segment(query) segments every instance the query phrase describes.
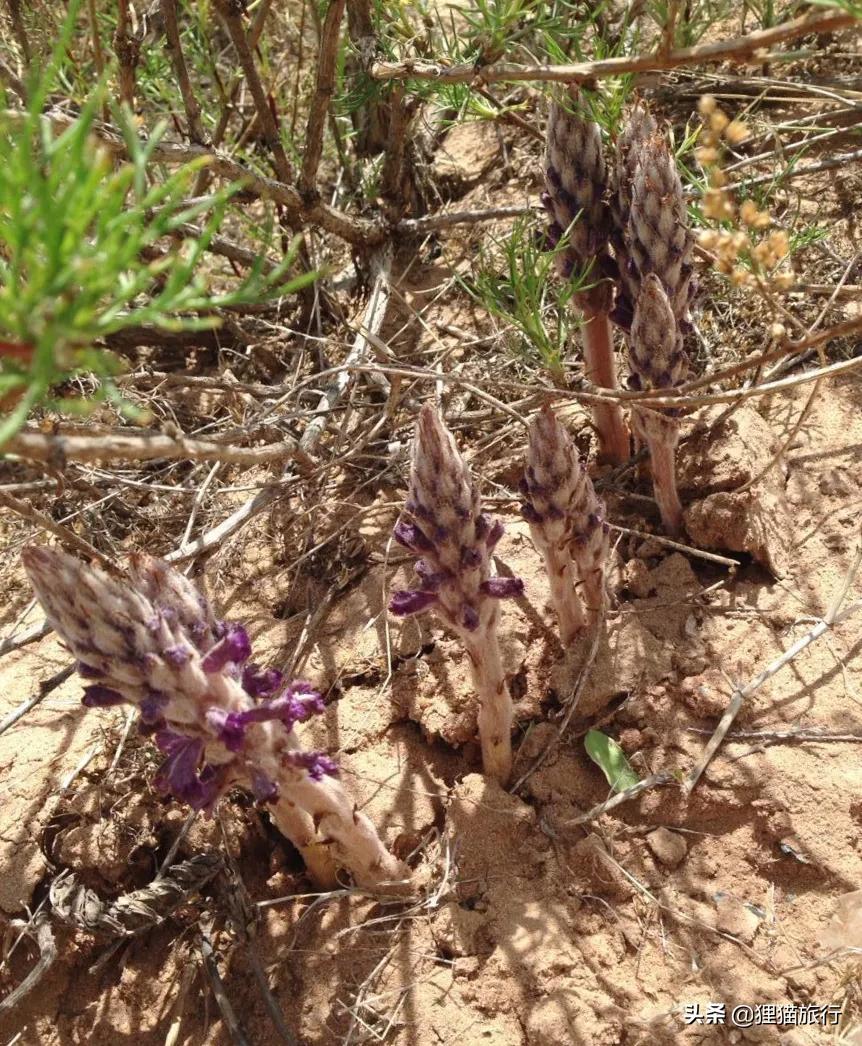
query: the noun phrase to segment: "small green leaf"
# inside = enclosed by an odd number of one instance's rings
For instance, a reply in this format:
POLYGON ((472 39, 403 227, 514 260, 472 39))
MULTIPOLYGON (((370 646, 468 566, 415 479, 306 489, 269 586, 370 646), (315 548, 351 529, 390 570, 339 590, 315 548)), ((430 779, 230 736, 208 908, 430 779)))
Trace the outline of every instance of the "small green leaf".
POLYGON ((621 792, 637 784, 641 779, 630 765, 623 751, 615 741, 599 731, 590 730, 585 737, 585 748, 591 759, 601 768, 614 792, 621 792))

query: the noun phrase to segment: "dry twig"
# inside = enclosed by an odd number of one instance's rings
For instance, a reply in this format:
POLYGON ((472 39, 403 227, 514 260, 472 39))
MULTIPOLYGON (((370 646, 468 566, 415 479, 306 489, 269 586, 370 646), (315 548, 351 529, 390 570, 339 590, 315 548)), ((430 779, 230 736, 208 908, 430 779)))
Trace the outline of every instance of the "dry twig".
POLYGON ((372 66, 371 75, 380 80, 425 80, 437 83, 472 83, 485 84, 501 81, 552 81, 569 83, 639 72, 658 71, 693 65, 746 59, 777 45, 806 35, 830 33, 860 25, 854 14, 843 12, 811 12, 780 25, 741 36, 686 48, 660 51, 656 53, 620 57, 562 65, 541 65, 529 66, 501 63, 481 67, 471 64, 448 66, 410 59, 399 62, 377 62, 372 66))

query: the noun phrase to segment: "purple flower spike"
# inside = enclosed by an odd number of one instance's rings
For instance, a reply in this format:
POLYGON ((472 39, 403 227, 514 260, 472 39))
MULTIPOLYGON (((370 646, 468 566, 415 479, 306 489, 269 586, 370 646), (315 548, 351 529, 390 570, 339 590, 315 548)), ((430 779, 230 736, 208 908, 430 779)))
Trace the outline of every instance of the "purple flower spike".
POLYGON ((481 584, 481 590, 486 594, 495 598, 511 598, 523 595, 524 591, 524 584, 521 578, 496 577, 487 580, 481 584))
POLYGON ((325 776, 338 776, 338 767, 334 760, 322 753, 315 752, 291 751, 285 755, 285 761, 296 768, 305 770, 313 780, 319 781, 325 776))
POLYGON ((394 526, 393 537, 397 542, 412 552, 416 553, 428 550, 432 547, 431 543, 417 526, 408 522, 401 520, 394 526))
POLYGON ((242 677, 242 687, 250 696, 255 698, 268 696, 276 692, 283 683, 283 673, 273 668, 264 669, 255 664, 247 664, 243 670, 242 677))
POLYGON ((101 685, 96 684, 84 687, 84 696, 81 703, 86 707, 90 708, 115 706, 125 702, 126 700, 122 694, 117 691, 101 685))
POLYGON ((431 591, 423 590, 404 590, 393 593, 389 605, 389 611, 396 616, 408 616, 421 613, 437 602, 437 594, 431 591))
POLYGON ((203 659, 202 666, 205 672, 212 674, 222 671, 229 662, 238 664, 248 659, 251 654, 251 645, 247 632, 243 626, 234 623, 227 625, 225 634, 203 659))

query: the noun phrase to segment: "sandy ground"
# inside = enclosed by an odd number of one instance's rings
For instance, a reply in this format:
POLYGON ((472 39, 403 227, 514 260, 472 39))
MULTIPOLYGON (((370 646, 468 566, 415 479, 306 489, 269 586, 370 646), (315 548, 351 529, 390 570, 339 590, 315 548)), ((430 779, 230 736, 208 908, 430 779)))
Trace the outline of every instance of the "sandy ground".
MULTIPOLYGON (((587 640, 562 659, 543 595, 541 568, 523 523, 510 515, 498 565, 525 578, 526 597, 505 611, 503 631, 512 688, 520 700, 517 776, 546 754, 514 796, 479 777, 472 702, 457 644, 427 624, 393 625, 382 612, 387 590, 405 566, 387 559, 385 533, 395 513, 388 494, 361 534, 377 561, 334 607, 310 650, 303 672, 331 691, 327 713, 308 734, 340 753, 345 778, 397 851, 414 854, 430 900, 407 912, 353 894, 312 905, 293 854, 241 798, 227 803, 222 820, 253 900, 286 899, 262 909, 254 947, 268 971, 274 994, 302 1042, 519 1043, 832 1042, 836 1029, 683 1025, 684 1004, 831 1004, 843 1007, 845 1023, 861 1017, 849 960, 818 963, 838 938, 828 929, 840 900, 862 883, 860 745, 849 741, 728 740, 688 800, 676 785, 653 791, 583 826, 568 823, 608 795, 606 782, 585 754, 581 735, 596 722, 618 739, 639 773, 690 769, 725 706, 733 683, 746 681, 812 627, 840 586, 857 546, 862 455, 859 387, 837 380, 819 394, 803 432, 760 484, 756 511, 772 514, 766 537, 756 520, 740 527, 748 497, 731 491, 761 470, 792 425, 808 390, 736 410, 721 441, 692 438, 682 456, 681 475, 699 475, 701 490, 733 499, 734 533, 756 534, 737 573, 639 537, 623 536, 616 549, 612 581, 617 603, 567 735, 557 744, 555 722, 587 655, 587 640), (781 562, 781 577, 770 573, 752 554, 781 562)), ((123 726, 123 714, 79 712, 79 684, 72 679, 0 740, 3 780, 0 905, 8 917, 42 894, 53 865, 78 868, 106 896, 146 881, 184 814, 146 789, 152 758, 133 735, 113 773, 106 773, 123 726), (63 774, 79 771, 63 797, 63 774)), ((182 1015, 179 1043, 229 1042, 197 965, 192 904, 170 923, 123 948, 106 966, 90 971, 107 942, 60 928, 60 959, 38 990, 0 1028, 23 1043, 162 1043, 175 1013, 182 1015)), ((853 617, 801 654, 746 702, 734 730, 862 734, 862 674, 858 654, 859 619, 853 617)), ((250 622, 259 648, 275 658, 295 641, 293 621, 272 619, 274 594, 285 591, 272 538, 278 519, 255 524, 239 562, 229 548, 209 566, 229 613, 250 622)), ((218 917, 212 927, 229 993, 251 1042, 277 1042, 242 946, 234 947, 218 917)), ((6 658, 0 688, 3 714, 64 662, 54 638, 6 658)), ((183 844, 185 854, 220 845, 217 824, 201 821, 183 844)), ((25 943, 4 966, 3 986, 10 989, 33 963, 33 948, 25 943)), ((621 513, 611 497, 611 517, 637 530, 647 521, 621 513)))

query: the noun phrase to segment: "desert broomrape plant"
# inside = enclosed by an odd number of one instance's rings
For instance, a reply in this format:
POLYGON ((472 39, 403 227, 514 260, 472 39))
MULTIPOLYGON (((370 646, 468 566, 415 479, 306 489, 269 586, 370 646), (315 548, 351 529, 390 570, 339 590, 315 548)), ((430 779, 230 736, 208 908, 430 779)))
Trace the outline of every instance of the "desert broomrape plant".
POLYGON ((578 579, 591 621, 600 618, 604 605, 605 571, 608 549, 608 527, 604 520, 604 506, 597 496, 589 476, 580 461, 569 432, 556 416, 548 404, 531 419, 528 432, 527 466, 521 488, 524 499, 522 514, 529 524, 534 543, 543 556, 548 574, 551 599, 558 618, 561 641, 564 647, 570 644, 587 623, 584 607, 576 589, 578 579))
MULTIPOLYGON (((635 390, 671 389, 685 380, 689 361, 683 349, 683 335, 689 324, 689 308, 694 293, 692 255, 693 243, 681 183, 674 158, 651 116, 641 105, 635 106, 626 130, 620 135, 615 180, 615 242, 621 276, 614 318, 627 334, 630 370, 629 387, 635 390)), ((635 438, 649 448, 655 495, 665 529, 672 535, 682 530, 682 509, 675 483, 675 453, 679 437, 679 421, 676 412, 650 408, 646 403, 632 405, 631 418, 635 438)))
POLYGON ((394 593, 388 607, 395 616, 405 616, 431 610, 458 637, 468 654, 473 680, 479 700, 478 727, 484 771, 504 784, 509 778, 512 764, 511 735, 513 707, 505 676, 497 632, 501 598, 519 596, 523 591, 523 582, 517 578, 491 576, 491 555, 503 532, 503 524, 483 513, 476 485, 452 437, 433 406, 427 403, 420 412, 413 444, 410 490, 404 513, 394 529, 394 538, 417 558, 415 568, 420 587, 394 593))
POLYGON ((273 822, 299 850, 319 887, 334 887, 338 865, 348 869, 358 885, 375 891, 405 880, 406 868, 387 851, 370 820, 359 810, 337 777, 337 766, 327 754, 303 749, 293 727, 324 710, 321 696, 306 682, 285 684, 279 671, 250 663, 251 644, 243 626, 218 620, 205 597, 182 575, 163 562, 148 556, 133 556, 127 576, 115 576, 55 548, 30 545, 22 553, 23 564, 47 618, 77 660, 79 673, 86 681, 83 700, 85 707, 105 707, 129 701, 138 707, 143 728, 152 733, 165 758, 155 781, 157 787, 200 810, 211 810, 219 796, 235 784, 246 788, 269 809, 273 822))
MULTIPOLYGON (((608 248, 612 222, 607 203, 607 175, 599 127, 555 100, 549 112, 545 160, 545 186, 542 202, 552 221, 548 230, 548 245, 555 248, 565 236, 565 248, 558 251, 559 274, 568 280, 575 273, 589 271, 591 285, 576 294, 576 300, 584 315, 583 338, 585 376, 596 385, 612 389, 618 387, 610 315, 613 299, 613 284, 607 277, 615 272, 608 248)), ((615 403, 594 405, 593 411, 602 456, 610 462, 621 463, 629 458, 629 438, 621 408, 615 403)))
MULTIPOLYGON (((683 381, 688 369, 688 359, 683 349, 681 331, 660 279, 651 272, 643 281, 635 307, 630 336, 630 362, 632 370, 632 386, 636 388, 671 388, 683 381)), ((636 437, 649 448, 655 497, 665 529, 673 535, 682 531, 683 509, 677 492, 675 474, 675 453, 679 438, 679 420, 676 412, 651 408, 644 404, 633 404, 631 411, 632 424, 636 437)))

